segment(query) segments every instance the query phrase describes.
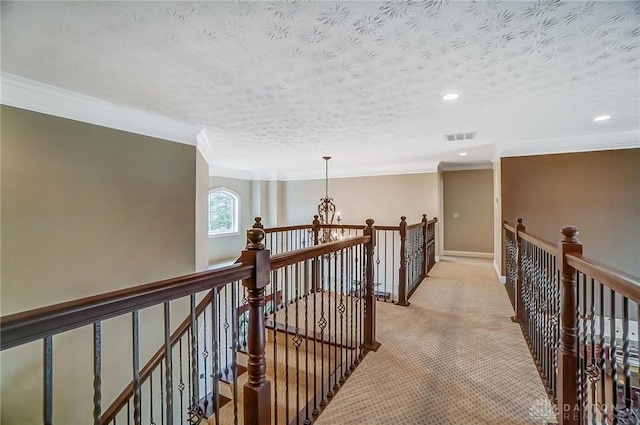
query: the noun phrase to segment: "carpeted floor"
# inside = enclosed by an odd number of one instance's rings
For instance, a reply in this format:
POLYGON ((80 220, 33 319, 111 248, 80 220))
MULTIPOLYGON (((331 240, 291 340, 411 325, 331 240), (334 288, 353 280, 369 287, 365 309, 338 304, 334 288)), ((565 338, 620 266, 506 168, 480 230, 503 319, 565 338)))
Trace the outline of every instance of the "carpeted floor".
POLYGON ((555 420, 544 389, 519 327, 509 320, 513 313, 504 288, 498 281, 490 261, 447 258, 437 263, 412 297, 409 308, 377 302, 377 339, 382 345, 378 352, 369 354, 317 420, 318 425, 390 424, 477 425, 541 425, 555 420))

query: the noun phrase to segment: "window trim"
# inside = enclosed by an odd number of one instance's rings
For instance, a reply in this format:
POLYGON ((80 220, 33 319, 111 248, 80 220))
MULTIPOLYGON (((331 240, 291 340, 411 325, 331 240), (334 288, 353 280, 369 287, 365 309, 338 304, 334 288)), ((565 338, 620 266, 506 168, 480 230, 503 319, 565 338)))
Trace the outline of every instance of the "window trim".
POLYGON ((208 232, 209 238, 225 237, 230 236, 236 236, 240 234, 239 229, 240 207, 240 197, 238 193, 233 190, 223 186, 209 189, 207 200, 208 212, 207 216, 208 232), (209 231, 209 227, 210 213, 209 209, 210 203, 210 197, 212 193, 224 193, 230 195, 234 202, 233 226, 233 230, 229 230, 214 232, 209 231))

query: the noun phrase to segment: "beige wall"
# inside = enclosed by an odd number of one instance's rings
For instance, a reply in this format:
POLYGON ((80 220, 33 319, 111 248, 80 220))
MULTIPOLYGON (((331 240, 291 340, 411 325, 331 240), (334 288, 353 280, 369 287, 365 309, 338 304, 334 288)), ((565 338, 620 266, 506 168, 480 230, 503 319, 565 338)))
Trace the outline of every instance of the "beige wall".
POLYGON ((493 223, 494 219, 493 202, 493 172, 490 168, 480 170, 448 171, 443 172, 443 221, 444 251, 451 251, 493 254, 493 223))
MULTIPOLYGON (((419 222, 425 212, 430 219, 438 213, 437 173, 415 174, 345 178, 329 179, 329 194, 333 199, 346 224, 364 224, 367 218, 373 218, 376 223, 383 225, 397 225, 402 215, 407 216, 409 223, 419 222)), ((325 194, 325 180, 303 180, 282 182, 281 210, 284 210, 281 217, 285 224, 304 224, 311 223, 314 214, 317 214, 317 206, 325 194)))
MULTIPOLYGON (((193 272, 195 265, 195 198, 196 152, 194 147, 3 106, 1 135, 2 145, 1 171, 2 269, 2 315, 193 272)), ((54 407, 56 423, 89 423, 91 419, 91 331, 87 327, 54 337, 54 407)), ((1 353, 1 423, 6 424, 39 423, 42 416, 39 403, 42 371, 42 347, 39 341, 1 353)), ((119 347, 115 350, 104 349, 104 406, 108 404, 131 378, 129 370, 120 366, 130 363, 130 316, 105 321, 103 325, 103 347, 119 347)), ((141 311, 141 331, 146 335, 140 356, 143 364, 160 345, 162 338, 162 320, 157 320, 161 307, 141 311)), ((172 303, 174 323, 183 318, 179 303, 172 303)))
POLYGON ((524 218, 527 231, 555 244, 560 238, 560 228, 568 224, 577 226, 580 230, 579 238, 584 245, 584 254, 627 272, 640 276, 640 149, 621 150, 508 158, 502 158, 502 218, 513 224, 518 216, 524 218))
POLYGON ((502 214, 501 185, 501 163, 499 160, 493 164, 493 206, 494 240, 493 244, 494 252, 494 267, 498 276, 503 276, 502 271, 502 251, 501 247, 502 243, 502 214))
POLYGON ((209 263, 208 230, 208 204, 209 182, 209 164, 200 152, 196 150, 196 175, 195 200, 196 204, 195 209, 195 228, 196 250, 196 258, 195 271, 200 271, 207 270, 209 263))
POLYGON ((232 190, 239 195, 240 210, 238 231, 240 232, 236 235, 209 237, 209 263, 211 264, 224 261, 235 260, 239 257, 241 252, 246 247, 246 230, 252 227, 254 221, 251 215, 252 189, 251 180, 246 180, 214 176, 209 176, 209 189, 224 187, 232 190))

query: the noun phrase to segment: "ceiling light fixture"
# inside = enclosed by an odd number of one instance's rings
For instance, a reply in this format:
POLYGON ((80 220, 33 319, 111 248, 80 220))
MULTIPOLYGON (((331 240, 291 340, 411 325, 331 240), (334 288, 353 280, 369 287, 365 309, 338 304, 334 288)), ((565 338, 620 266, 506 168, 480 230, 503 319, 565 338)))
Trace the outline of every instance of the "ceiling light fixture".
POLYGON ((457 99, 459 96, 459 94, 455 93, 447 93, 441 98, 446 101, 453 100, 457 99))
MULTIPOLYGON (((329 156, 322 157, 325 161, 325 197, 320 199, 320 203, 317 208, 319 219, 321 225, 334 225, 334 218, 337 218, 337 224, 340 225, 342 220, 341 217, 341 213, 336 211, 336 207, 329 195, 328 186, 329 188, 328 165, 328 161, 332 158, 329 156)), ((339 239, 337 233, 330 228, 323 228, 322 232, 319 236, 319 242, 322 243, 331 242, 339 239)))
POLYGON ((609 115, 601 115, 596 117, 592 120, 597 122, 609 120, 612 117, 609 115))
POLYGON ((467 153, 465 152, 461 152, 460 151, 459 156, 467 156, 467 153))

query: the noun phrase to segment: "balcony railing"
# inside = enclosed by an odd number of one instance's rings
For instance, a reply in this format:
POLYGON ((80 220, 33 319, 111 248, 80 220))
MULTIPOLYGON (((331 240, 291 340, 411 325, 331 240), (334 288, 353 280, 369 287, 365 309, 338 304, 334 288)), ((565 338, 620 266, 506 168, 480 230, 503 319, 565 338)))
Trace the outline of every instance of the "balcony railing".
MULTIPOLYGON (((436 251, 435 247, 437 218, 427 219, 427 215, 423 214, 422 220, 412 224, 407 223, 405 216, 401 217, 399 224, 394 226, 382 225, 375 225, 375 233, 377 244, 373 260, 374 264, 374 280, 375 294, 378 300, 408 306, 411 296, 436 262, 436 251)), ((261 217, 256 217, 254 227, 263 229, 266 234, 265 245, 276 254, 319 244, 322 235, 327 234, 333 240, 341 240, 361 236, 366 228, 362 225, 339 224, 325 225, 320 223, 318 216, 314 216, 313 222, 307 225, 287 226, 271 228, 264 228, 261 217)), ((354 280, 351 285, 358 286, 360 281, 354 280)))
POLYGON ((563 425, 586 424, 639 424, 640 420, 638 413, 640 392, 638 321, 640 316, 640 279, 582 256, 583 246, 577 239, 578 229, 569 225, 562 229, 562 239, 556 246, 527 233, 522 219, 518 219, 517 226, 503 224, 506 273, 506 289, 515 311, 514 321, 520 323, 543 381, 557 410, 558 422, 563 425))
POLYGON ((378 347, 375 330, 374 259, 376 235, 372 220, 368 220, 360 235, 329 243, 302 248, 272 256, 264 244, 265 231, 255 228, 248 231, 248 246, 236 264, 223 268, 148 284, 11 315, 0 318, 1 350, 7 350, 39 340, 43 351, 42 370, 42 424, 56 423, 56 402, 65 392, 65 385, 85 385, 91 381, 93 390, 92 405, 74 405, 96 424, 141 423, 199 423, 206 418, 210 423, 281 424, 312 422, 332 398, 366 354, 378 347), (93 373, 64 377, 65 384, 58 386, 53 365, 57 350, 66 338, 60 336, 86 326, 92 330, 87 346, 74 346, 74 350, 92 352, 93 373), (116 348, 124 349, 131 346, 129 364, 118 364, 118 371, 130 369, 130 380, 113 400, 104 400, 103 382, 112 375, 110 356, 116 348), (150 337, 148 324, 161 320, 163 345, 148 359, 143 357, 142 342, 150 337), (115 341, 105 346, 104 322, 128 316, 127 327, 118 329, 115 341))

